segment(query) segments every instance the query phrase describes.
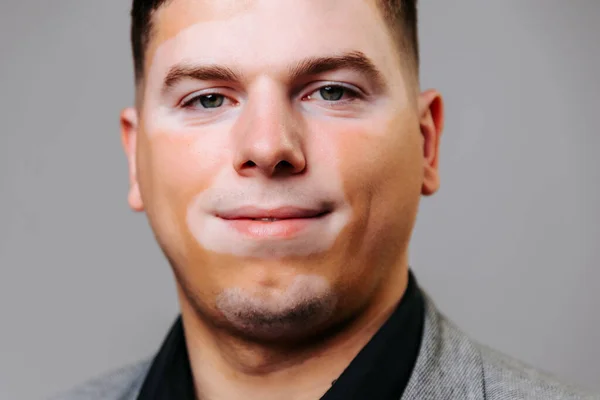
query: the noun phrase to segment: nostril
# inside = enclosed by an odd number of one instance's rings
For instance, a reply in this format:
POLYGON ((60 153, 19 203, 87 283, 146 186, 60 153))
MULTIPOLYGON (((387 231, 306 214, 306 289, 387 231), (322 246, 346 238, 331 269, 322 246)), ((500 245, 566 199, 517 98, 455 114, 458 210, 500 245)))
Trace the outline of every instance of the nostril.
MULTIPOLYGON (((283 160, 281 160, 276 164, 274 169, 277 170, 286 170, 293 169, 293 165, 289 161, 283 160)), ((255 167, 258 165, 253 161, 249 160, 243 164, 244 167, 249 168, 255 167)))
POLYGON ((276 169, 282 169, 286 170, 293 169, 293 166, 289 161, 283 160, 276 165, 276 169))
POLYGON ((271 176, 281 176, 294 175, 301 172, 305 169, 305 165, 296 165, 294 162, 286 160, 281 160, 276 163, 262 162, 260 160, 256 161, 247 159, 244 163, 239 166, 238 172, 243 173, 243 172, 250 173, 254 173, 251 171, 260 171, 271 176))

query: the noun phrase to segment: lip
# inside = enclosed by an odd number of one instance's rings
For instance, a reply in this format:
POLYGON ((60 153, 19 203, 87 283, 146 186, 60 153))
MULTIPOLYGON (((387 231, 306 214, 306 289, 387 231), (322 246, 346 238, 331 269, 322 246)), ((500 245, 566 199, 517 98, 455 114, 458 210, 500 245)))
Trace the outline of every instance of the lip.
POLYGON ((278 222, 283 220, 302 219, 308 219, 321 217, 330 212, 332 210, 324 209, 311 209, 288 206, 271 209, 265 209, 254 207, 243 207, 235 209, 221 211, 216 214, 217 217, 226 220, 246 220, 253 221, 263 219, 273 219, 277 221, 255 221, 258 222, 278 222))
POLYGON ((217 217, 227 224, 229 228, 247 237, 255 239, 290 239, 302 234, 307 234, 311 232, 316 233, 325 226, 324 224, 332 210, 320 209, 306 209, 294 207, 282 207, 274 209, 262 209, 254 207, 246 207, 218 213, 217 217), (261 220, 267 218, 272 219, 271 221, 261 220))

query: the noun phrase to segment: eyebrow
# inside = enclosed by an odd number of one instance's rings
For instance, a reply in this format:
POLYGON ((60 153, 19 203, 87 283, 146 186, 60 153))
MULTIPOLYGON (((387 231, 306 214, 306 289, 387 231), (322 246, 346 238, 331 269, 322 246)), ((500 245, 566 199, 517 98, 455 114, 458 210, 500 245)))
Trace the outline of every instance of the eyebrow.
MULTIPOLYGON (((379 89, 385 87, 385 80, 383 74, 365 54, 359 51, 352 51, 338 55, 319 57, 313 57, 302 60, 289 67, 288 72, 292 81, 295 81, 303 77, 311 76, 342 69, 347 69, 355 71, 363 75, 373 83, 379 89)), ((163 86, 162 90, 163 94, 167 92, 182 81, 188 79, 204 81, 220 81, 241 82, 243 79, 243 74, 235 70, 225 66, 219 65, 205 65, 179 64, 171 67, 164 80, 163 86)))

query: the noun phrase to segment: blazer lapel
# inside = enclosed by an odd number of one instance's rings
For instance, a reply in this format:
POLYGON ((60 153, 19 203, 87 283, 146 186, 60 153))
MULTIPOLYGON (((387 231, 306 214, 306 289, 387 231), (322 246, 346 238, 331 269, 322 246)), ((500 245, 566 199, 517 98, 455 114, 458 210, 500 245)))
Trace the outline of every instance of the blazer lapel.
POLYGON ((483 366, 480 354, 468 337, 442 315, 437 309, 431 298, 424 293, 425 303, 425 323, 421 347, 414 370, 401 400, 426 400, 457 399, 484 400, 483 366))

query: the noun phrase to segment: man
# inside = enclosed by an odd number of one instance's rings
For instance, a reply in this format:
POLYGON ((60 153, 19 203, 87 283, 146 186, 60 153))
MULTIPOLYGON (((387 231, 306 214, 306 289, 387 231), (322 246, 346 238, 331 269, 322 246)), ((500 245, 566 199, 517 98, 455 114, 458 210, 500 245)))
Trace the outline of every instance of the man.
POLYGON ((437 311, 431 300, 422 292, 408 266, 408 249, 421 195, 433 195, 439 187, 438 162, 443 119, 442 97, 434 90, 420 92, 416 0, 133 0, 132 39, 136 78, 136 105, 121 114, 122 138, 129 165, 129 204, 135 211, 144 211, 175 275, 181 312, 156 356, 91 382, 60 398, 73 399, 249 399, 366 399, 577 399, 592 398, 470 340, 437 311))

